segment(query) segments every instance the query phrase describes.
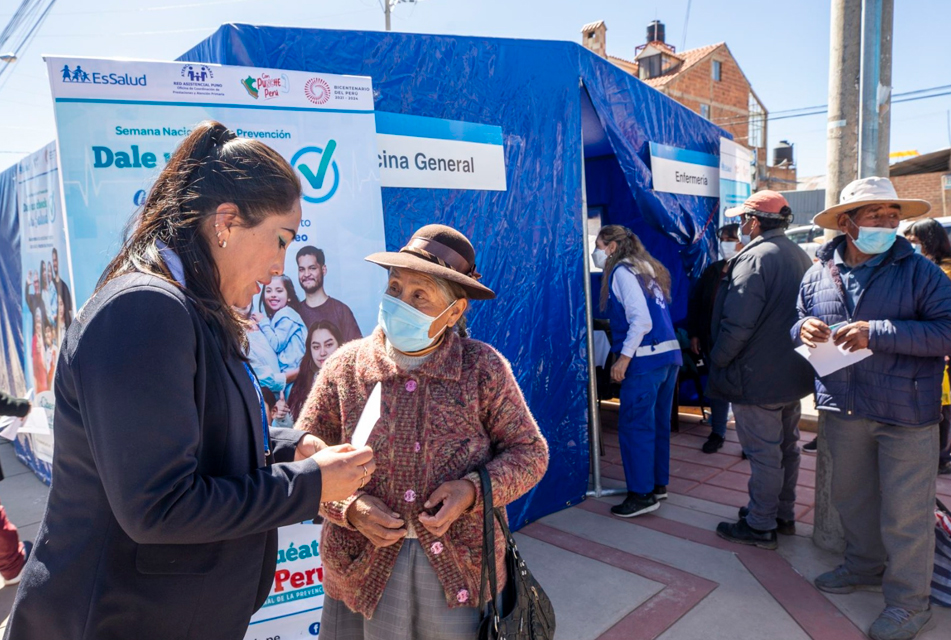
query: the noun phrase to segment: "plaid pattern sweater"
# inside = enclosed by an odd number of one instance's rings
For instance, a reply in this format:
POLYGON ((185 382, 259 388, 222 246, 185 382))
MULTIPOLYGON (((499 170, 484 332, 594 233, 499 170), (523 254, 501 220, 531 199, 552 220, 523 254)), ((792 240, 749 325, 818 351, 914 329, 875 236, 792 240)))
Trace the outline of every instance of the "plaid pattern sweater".
MULTIPOLYGON (((375 496, 412 525, 442 585, 449 607, 478 606, 482 557, 482 493, 475 473, 477 493, 474 507, 454 522, 442 538, 436 538, 417 520, 429 495, 444 482, 465 478, 485 463, 492 479, 494 505, 507 505, 539 483, 548 466, 548 447, 526 404, 508 362, 489 345, 450 333, 422 366, 411 372, 401 370, 386 353, 385 337, 378 327, 371 336, 345 345, 324 364, 296 426, 332 444, 348 442, 375 383, 382 381, 382 414, 368 441, 375 453, 377 469, 364 489, 345 501, 323 504, 324 524, 321 548, 326 593, 370 619, 393 570, 402 542, 379 549, 347 522, 345 511, 362 492, 375 496)), ((497 526, 496 547, 498 575, 504 577, 504 541, 497 526)))

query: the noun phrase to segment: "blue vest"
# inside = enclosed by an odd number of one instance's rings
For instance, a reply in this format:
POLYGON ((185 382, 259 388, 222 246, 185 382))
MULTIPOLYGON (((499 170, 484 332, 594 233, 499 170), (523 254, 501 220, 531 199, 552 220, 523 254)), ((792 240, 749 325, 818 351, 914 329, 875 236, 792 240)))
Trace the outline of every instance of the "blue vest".
MULTIPOLYGON (((628 370, 636 373, 650 371, 662 366, 674 364, 679 366, 683 363, 681 349, 670 318, 668 305, 660 287, 653 278, 637 275, 637 279, 643 290, 652 322, 652 328, 643 338, 632 359, 628 370)), ((627 265, 618 264, 610 275, 608 316, 612 335, 612 352, 620 354, 630 326, 627 321, 624 307, 613 291, 613 280, 619 268, 632 268, 627 265)))

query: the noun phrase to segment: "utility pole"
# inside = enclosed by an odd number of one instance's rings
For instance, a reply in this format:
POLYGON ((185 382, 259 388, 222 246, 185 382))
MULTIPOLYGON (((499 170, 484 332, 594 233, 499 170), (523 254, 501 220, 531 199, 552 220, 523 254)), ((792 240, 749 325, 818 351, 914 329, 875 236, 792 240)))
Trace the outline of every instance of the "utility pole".
MULTIPOLYGON (((858 129, 862 0, 832 0, 830 32, 830 59, 827 137, 827 179, 825 201, 826 208, 838 204, 841 190, 857 177, 858 129)), ((819 411, 817 461, 815 489, 816 494, 813 537, 813 541, 819 548, 838 553, 844 550, 844 532, 839 514, 832 501, 831 492, 832 460, 825 439, 823 414, 819 411)), ((825 230, 826 241, 836 237, 837 231, 825 230)))
MULTIPOLYGON (((857 160, 860 60, 861 26, 861 12, 862 0, 832 0, 830 39, 830 63, 827 135, 827 178, 825 204, 826 208, 837 205, 842 188, 857 177, 857 160)), ((834 236, 836 232, 826 231, 827 240, 834 236)))
POLYGON ((890 130, 891 58, 891 29, 893 18, 893 0, 862 0, 861 64, 860 79, 861 104, 859 112, 858 173, 860 178, 875 176, 888 176, 888 137, 890 130))

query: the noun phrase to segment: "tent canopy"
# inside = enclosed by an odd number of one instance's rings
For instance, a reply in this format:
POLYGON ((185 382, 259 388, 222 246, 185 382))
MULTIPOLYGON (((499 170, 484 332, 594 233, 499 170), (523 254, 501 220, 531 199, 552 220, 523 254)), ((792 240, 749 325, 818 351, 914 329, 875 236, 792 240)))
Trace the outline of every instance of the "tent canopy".
POLYGON ((508 190, 504 192, 386 188, 383 193, 387 249, 398 250, 419 226, 437 221, 454 226, 472 239, 485 283, 499 293, 497 300, 472 304, 469 321, 474 336, 493 345, 510 360, 524 394, 551 447, 550 469, 542 483, 508 509, 515 527, 583 500, 589 479, 588 376, 584 282, 585 243, 582 208, 582 171, 585 166, 589 203, 602 206, 608 222, 628 225, 643 237, 646 246, 670 268, 675 279, 674 320, 685 313, 685 288, 712 259, 717 199, 654 192, 651 188, 649 141, 717 155, 722 130, 574 43, 376 32, 361 32, 253 26, 228 24, 180 58, 189 61, 368 76, 372 77, 377 110, 502 126, 508 190))

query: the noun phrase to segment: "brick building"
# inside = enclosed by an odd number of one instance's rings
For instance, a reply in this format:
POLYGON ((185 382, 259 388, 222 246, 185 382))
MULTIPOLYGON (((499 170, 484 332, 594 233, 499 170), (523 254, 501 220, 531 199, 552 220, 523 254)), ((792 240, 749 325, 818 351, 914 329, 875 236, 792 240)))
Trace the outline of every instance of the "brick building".
POLYGON ((932 204, 932 211, 930 215, 934 217, 951 216, 951 148, 919 156, 890 166, 890 177, 900 197, 923 199, 932 204))
POLYGON ((655 20, 648 26, 646 42, 636 48, 633 61, 607 54, 606 37, 607 28, 603 20, 582 27, 582 42, 583 46, 731 133, 735 141, 753 150, 756 154, 758 187, 779 190, 795 189, 796 171, 791 158, 778 167, 768 167, 767 144, 767 111, 725 42, 679 52, 665 41, 665 29, 663 23, 655 20))

